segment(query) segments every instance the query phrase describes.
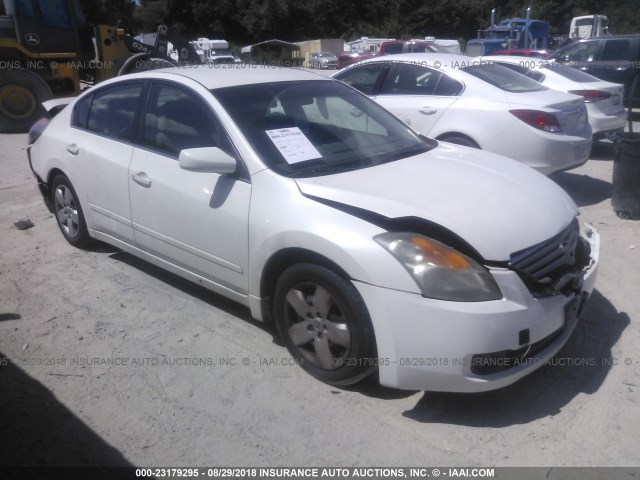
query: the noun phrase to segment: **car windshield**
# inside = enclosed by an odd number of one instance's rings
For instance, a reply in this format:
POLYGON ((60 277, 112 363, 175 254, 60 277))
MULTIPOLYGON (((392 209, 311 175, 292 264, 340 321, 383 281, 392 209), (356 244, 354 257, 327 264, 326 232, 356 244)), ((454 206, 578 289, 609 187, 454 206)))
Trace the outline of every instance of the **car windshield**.
POLYGON ((476 65, 475 64, 461 69, 462 71, 480 79, 496 87, 508 92, 519 93, 540 91, 548 88, 539 83, 502 65, 491 63, 476 65))
POLYGON ((487 31, 485 35, 486 40, 487 39, 504 39, 509 38, 510 34, 510 30, 503 30, 499 31, 487 31))
POLYGON ((255 150, 270 168, 283 175, 291 177, 311 177, 361 169, 423 153, 432 147, 391 114, 361 94, 339 82, 328 80, 297 82, 279 82, 228 87, 211 90, 214 95, 228 112, 255 150))

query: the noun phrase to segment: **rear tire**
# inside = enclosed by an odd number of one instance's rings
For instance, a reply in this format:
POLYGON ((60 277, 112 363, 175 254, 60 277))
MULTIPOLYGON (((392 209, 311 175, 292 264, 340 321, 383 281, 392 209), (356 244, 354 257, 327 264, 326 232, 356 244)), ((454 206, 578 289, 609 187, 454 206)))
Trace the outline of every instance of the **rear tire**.
POLYGON ((365 303, 353 285, 327 268, 313 264, 298 264, 287 269, 278 280, 274 300, 276 323, 280 335, 291 354, 308 373, 326 383, 338 386, 354 384, 368 376, 377 366, 377 356, 373 329, 365 303))
POLYGON ((38 120, 47 114, 41 103, 53 98, 52 91, 45 81, 38 75, 26 69, 17 69, 0 72, 0 133, 25 133, 38 120))
POLYGON ((58 175, 53 180, 51 186, 51 200, 54 210, 54 214, 60 230, 67 241, 72 245, 78 248, 84 248, 91 244, 92 240, 88 232, 83 212, 79 202, 77 194, 67 177, 63 175, 58 175))

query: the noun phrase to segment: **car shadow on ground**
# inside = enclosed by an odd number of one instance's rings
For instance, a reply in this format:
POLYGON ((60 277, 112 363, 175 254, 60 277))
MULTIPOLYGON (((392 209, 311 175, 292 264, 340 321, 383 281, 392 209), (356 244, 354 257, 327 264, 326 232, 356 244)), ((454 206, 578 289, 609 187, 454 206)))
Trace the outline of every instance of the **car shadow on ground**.
MULTIPOLYGON (((486 422, 486 426, 504 426, 516 423, 524 423, 549 415, 554 415, 579 392, 593 393, 598 389, 610 368, 612 360, 611 348, 629 323, 629 317, 624 313, 619 314, 611 304, 596 290, 587 304, 579 324, 566 346, 555 358, 564 360, 564 365, 553 364, 542 368, 516 384, 494 392, 475 394, 451 394, 426 392, 411 411, 404 412, 404 416, 422 422, 437 422, 466 424, 482 426, 486 422), (550 398, 539 398, 543 394, 550 398)), ((273 324, 259 322, 253 319, 248 308, 125 252, 118 251, 108 256, 113 259, 127 264, 187 294, 259 328, 272 336, 272 341, 286 351, 273 324)), ((332 387, 336 394, 342 391, 352 391, 366 396, 383 400, 403 399, 415 395, 418 391, 393 389, 380 386, 375 371, 370 377, 355 385, 347 387, 332 387)))
POLYGON ((579 394, 592 394, 598 391, 613 365, 617 368, 631 368, 624 364, 625 358, 616 358, 611 351, 625 329, 631 322, 627 313, 620 312, 601 294, 595 289, 588 303, 576 329, 563 349, 545 365, 530 375, 510 386, 491 392, 468 394, 425 392, 414 408, 403 413, 405 417, 424 423, 442 423, 467 426, 500 428, 518 424, 526 424, 542 418, 556 415, 579 394))
MULTIPOLYGON (((115 253, 108 252, 108 244, 105 248, 106 253, 111 253, 109 257, 133 267, 199 300, 208 304, 212 307, 223 311, 253 325, 272 336, 272 342, 283 349, 283 355, 289 354, 277 331, 274 323, 265 323, 257 321, 251 316, 250 310, 246 307, 171 273, 127 253, 116 249, 115 253)), ((377 373, 374 372, 371 376, 356 385, 347 387, 333 387, 332 392, 337 394, 343 391, 353 391, 368 396, 381 399, 395 399, 404 398, 414 395, 417 391, 406 391, 381 387, 377 380, 377 373)))
POLYGON ((236 302, 185 279, 121 250, 116 249, 115 253, 107 252, 112 254, 108 256, 113 259, 133 267, 140 271, 157 279, 164 283, 216 308, 247 322, 259 328, 272 335, 274 343, 282 346, 275 329, 272 325, 257 321, 251 315, 249 308, 236 302))
POLYGON ((554 174, 549 177, 551 179, 568 193, 575 203, 580 207, 594 205, 611 198, 613 188, 611 183, 585 175, 581 175, 568 172, 560 172, 554 174))
POLYGON ((50 471, 35 471, 21 470, 26 467, 133 467, 120 452, 106 442, 65 406, 57 400, 54 394, 39 382, 28 375, 18 366, 0 352, 0 385, 2 385, 2 400, 0 404, 0 436, 3 440, 0 450, 0 470, 10 474, 6 478, 11 478, 11 471, 15 474, 15 478, 50 478, 50 471))

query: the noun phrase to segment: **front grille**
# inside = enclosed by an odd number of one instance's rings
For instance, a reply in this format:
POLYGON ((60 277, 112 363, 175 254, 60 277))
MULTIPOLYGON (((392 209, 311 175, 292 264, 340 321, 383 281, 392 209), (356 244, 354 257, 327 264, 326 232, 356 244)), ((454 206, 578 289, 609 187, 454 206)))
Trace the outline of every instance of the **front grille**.
POLYGON ((545 241, 533 246, 510 254, 509 267, 517 273, 528 287, 532 293, 538 296, 555 294, 559 292, 574 291, 580 287, 579 283, 582 271, 589 263, 589 245, 580 235, 578 220, 574 219, 570 225, 557 235, 545 241))

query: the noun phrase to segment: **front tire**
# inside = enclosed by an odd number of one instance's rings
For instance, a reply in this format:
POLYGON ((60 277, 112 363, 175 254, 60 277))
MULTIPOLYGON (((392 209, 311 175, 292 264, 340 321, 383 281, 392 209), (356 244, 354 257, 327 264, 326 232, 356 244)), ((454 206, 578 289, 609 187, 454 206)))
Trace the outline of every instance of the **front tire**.
POLYGON ((83 212, 76 193, 68 178, 63 175, 58 175, 53 179, 51 189, 51 200, 58 225, 65 239, 72 245, 78 248, 83 248, 87 246, 91 243, 91 238, 88 232, 83 212))
POLYGON ((363 379, 375 369, 377 357, 373 329, 365 303, 353 285, 327 268, 313 264, 298 264, 287 269, 278 280, 275 295, 275 314, 277 328, 290 353, 308 373, 326 383, 338 386, 354 384, 363 379))
POLYGON ((41 103, 51 99, 53 95, 50 88, 44 80, 35 73, 25 69, 17 69, 0 72, 0 133, 20 133, 27 132, 34 123, 47 114, 41 103))

